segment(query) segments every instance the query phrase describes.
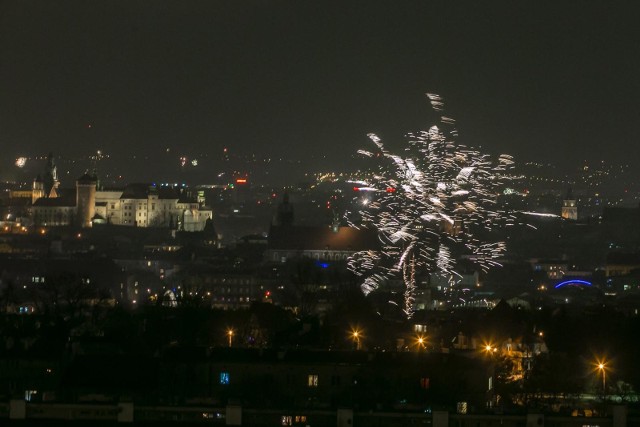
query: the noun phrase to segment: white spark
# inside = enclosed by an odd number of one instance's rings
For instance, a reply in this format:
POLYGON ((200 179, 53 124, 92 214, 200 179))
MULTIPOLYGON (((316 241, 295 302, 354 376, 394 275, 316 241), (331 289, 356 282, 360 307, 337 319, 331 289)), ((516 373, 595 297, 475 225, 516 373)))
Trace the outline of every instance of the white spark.
MULTIPOLYGON (((370 191, 372 199, 359 213, 358 227, 372 227, 377 230, 382 246, 379 251, 367 251, 356 253, 348 262, 349 268, 364 279, 361 288, 365 294, 375 291, 389 279, 400 275, 405 285, 403 310, 408 318, 413 314, 417 276, 423 272, 442 273, 452 285, 462 276, 456 270, 456 260, 465 255, 484 270, 500 264, 496 261, 507 251, 504 242, 482 242, 477 240, 477 230, 491 231, 502 223, 513 223, 515 218, 498 211, 495 205, 504 183, 509 178, 506 172, 513 168, 513 158, 503 153, 496 161, 477 150, 455 144, 456 131, 450 128, 456 121, 443 115, 441 119, 442 127, 432 126, 428 130, 408 134, 405 156, 388 152, 380 138, 374 134, 368 135, 381 155, 375 155, 366 149, 358 152, 364 156, 383 161, 371 179, 352 182, 362 186, 358 191, 370 191)), ((427 94, 433 108, 438 111, 445 109, 442 98, 435 94, 427 94)))

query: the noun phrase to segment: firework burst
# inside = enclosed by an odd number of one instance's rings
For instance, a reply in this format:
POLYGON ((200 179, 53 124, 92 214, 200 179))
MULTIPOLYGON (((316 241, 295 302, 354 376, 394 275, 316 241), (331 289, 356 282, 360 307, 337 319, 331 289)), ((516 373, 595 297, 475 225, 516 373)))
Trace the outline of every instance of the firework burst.
MULTIPOLYGON (((455 120, 442 115, 440 126, 433 126, 428 130, 407 134, 407 146, 403 155, 390 153, 376 134, 368 134, 375 147, 374 151, 358 150, 361 155, 382 161, 371 179, 359 181, 360 189, 371 194, 365 207, 360 210, 358 224, 351 222, 351 226, 375 228, 378 232, 382 248, 378 251, 358 252, 349 261, 349 268, 364 279, 361 289, 366 294, 375 291, 382 283, 392 278, 401 279, 405 285, 403 310, 409 318, 413 314, 416 288, 416 275, 420 272, 439 273, 445 275, 453 284, 456 276, 456 258, 464 254, 484 270, 497 265, 497 259, 504 253, 506 246, 504 242, 487 241, 480 236, 490 235, 489 231, 515 219, 497 209, 497 198, 514 164, 511 156, 501 155, 495 159, 474 149, 455 143, 456 132, 454 128, 455 120)), ((443 112, 444 104, 439 95, 427 94, 432 106, 438 112, 443 112)))

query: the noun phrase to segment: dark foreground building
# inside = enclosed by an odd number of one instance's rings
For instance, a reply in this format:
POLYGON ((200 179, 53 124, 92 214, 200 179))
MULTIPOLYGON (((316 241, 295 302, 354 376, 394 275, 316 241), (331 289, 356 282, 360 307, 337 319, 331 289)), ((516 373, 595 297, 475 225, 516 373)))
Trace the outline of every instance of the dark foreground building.
POLYGON ((483 410, 493 393, 491 366, 485 361, 452 354, 431 354, 415 352, 359 352, 238 349, 234 348, 169 348, 160 356, 139 358, 91 350, 91 346, 85 346, 86 351, 78 351, 71 361, 50 363, 45 360, 22 361, 17 365, 9 358, 0 361, 0 382, 15 385, 13 394, 4 396, 7 411, 11 412, 8 403, 33 408, 24 417, 57 418, 62 415, 45 415, 55 407, 81 405, 102 405, 104 413, 91 415, 113 420, 119 413, 107 410, 125 403, 136 410, 136 420, 186 420, 186 414, 176 418, 165 414, 169 409, 158 412, 158 408, 194 408, 210 408, 198 413, 198 418, 223 417, 214 408, 235 407, 246 414, 269 412, 278 425, 313 425, 309 421, 294 423, 310 416, 312 412, 329 414, 333 421, 316 425, 335 425, 336 414, 344 407, 352 411, 429 413, 436 408, 454 411, 462 404, 470 411, 483 410), (27 390, 26 394, 18 399, 18 390, 27 390))

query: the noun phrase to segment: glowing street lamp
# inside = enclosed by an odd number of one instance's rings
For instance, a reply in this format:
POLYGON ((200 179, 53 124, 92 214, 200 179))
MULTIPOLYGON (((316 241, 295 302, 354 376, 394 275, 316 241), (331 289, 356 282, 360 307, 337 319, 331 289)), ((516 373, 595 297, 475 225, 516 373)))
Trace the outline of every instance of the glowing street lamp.
POLYGON ((603 394, 606 394, 606 368, 607 370, 606 361, 604 360, 599 360, 595 363, 596 369, 596 370, 601 372, 602 378, 602 386, 603 394))
POLYGON ((483 346, 483 351, 488 355, 490 355, 497 352, 497 347, 492 345, 491 343, 488 343, 483 346))
POLYGON ((361 332, 357 330, 353 330, 351 334, 352 339, 353 339, 356 344, 356 350, 360 350, 360 344, 361 332))
POLYGON ((426 339, 424 336, 418 335, 416 339, 416 343, 419 351, 426 348, 426 339))
POLYGON ((233 329, 229 329, 227 330, 228 342, 228 347, 232 347, 232 342, 234 333, 233 329))

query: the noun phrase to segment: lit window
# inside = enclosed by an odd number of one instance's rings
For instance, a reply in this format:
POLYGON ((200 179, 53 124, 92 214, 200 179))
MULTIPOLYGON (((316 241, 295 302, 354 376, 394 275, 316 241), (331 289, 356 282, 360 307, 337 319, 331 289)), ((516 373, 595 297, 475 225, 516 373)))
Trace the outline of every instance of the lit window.
POLYGON ((281 419, 281 425, 284 426, 291 426, 292 424, 292 416, 282 416, 281 419))
POLYGON ((220 375, 220 384, 223 385, 228 385, 230 381, 230 377, 228 372, 221 372, 220 375))
POLYGON ((310 374, 308 377, 308 387, 317 387, 318 385, 318 375, 314 374, 310 374))
POLYGON ((420 380, 420 387, 423 389, 429 389, 430 383, 430 381, 428 377, 422 377, 420 380))

